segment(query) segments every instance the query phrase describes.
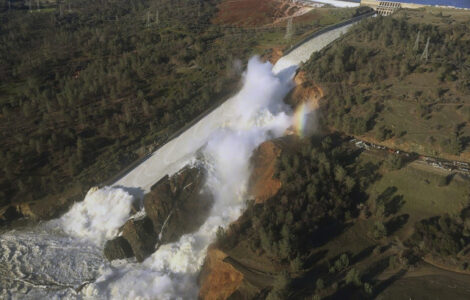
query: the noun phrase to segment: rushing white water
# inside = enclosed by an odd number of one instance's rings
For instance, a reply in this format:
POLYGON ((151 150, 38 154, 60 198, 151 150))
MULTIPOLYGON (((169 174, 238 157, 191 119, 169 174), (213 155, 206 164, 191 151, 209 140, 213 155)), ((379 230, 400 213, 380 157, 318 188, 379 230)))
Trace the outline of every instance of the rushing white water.
MULTIPOLYGON (((198 290, 196 277, 204 259, 207 247, 214 238, 218 227, 227 225, 237 219, 241 213, 246 195, 246 183, 250 173, 249 159, 253 150, 265 140, 281 136, 292 123, 291 113, 281 100, 293 86, 292 80, 297 64, 309 58, 303 52, 297 55, 293 51, 287 59, 281 59, 274 68, 268 63, 261 63, 256 57, 250 60, 241 91, 182 134, 158 150, 147 160, 118 181, 113 186, 89 192, 83 202, 75 204, 62 218, 45 223, 28 230, 12 231, 0 235, 0 298, 27 299, 196 299, 198 290), (105 260, 102 253, 104 241, 116 235, 119 228, 129 216, 132 206, 154 183, 167 174, 171 175, 186 165, 196 163, 203 165, 208 171, 207 186, 214 195, 215 202, 207 219, 198 231, 181 237, 178 242, 163 245, 141 264, 132 259, 109 262, 105 260), (202 153, 203 161, 196 162, 196 152, 202 153)), ((326 40, 320 36, 308 42, 305 47, 310 51, 313 44, 317 41, 316 51, 333 41, 329 36, 326 40)))
POLYGON ((84 201, 75 204, 60 220, 60 224, 65 232, 73 236, 80 236, 92 241, 101 246, 107 240, 116 236, 118 232, 118 228, 123 225, 128 218, 131 211, 131 206, 135 200, 133 196, 121 188, 114 188, 106 187, 102 189, 91 189, 87 194, 84 201))
MULTIPOLYGON (((222 105, 217 114, 208 117, 209 122, 198 124, 187 135, 183 134, 163 152, 165 159, 160 161, 164 173, 158 174, 151 180, 148 171, 142 179, 143 183, 139 183, 139 175, 144 173, 143 169, 132 172, 118 182, 115 186, 89 192, 83 202, 75 204, 70 211, 61 218, 43 225, 41 229, 15 237, 4 235, 0 241, 3 246, 11 240, 14 245, 7 245, 14 256, 23 256, 37 248, 38 241, 35 237, 38 231, 45 237, 44 248, 37 249, 34 263, 27 272, 15 272, 5 271, 5 276, 20 279, 12 282, 5 282, 6 286, 2 291, 3 296, 10 292, 5 289, 24 285, 24 273, 52 273, 41 261, 41 257, 47 253, 48 264, 56 264, 54 253, 60 254, 60 262, 68 277, 62 277, 59 284, 54 283, 56 279, 38 281, 33 278, 25 289, 17 288, 13 295, 32 298, 43 297, 135 299, 193 299, 197 297, 196 277, 204 259, 207 247, 214 238, 218 226, 225 226, 238 218, 241 213, 246 194, 246 183, 250 173, 249 159, 253 150, 264 140, 282 135, 292 122, 290 113, 282 101, 287 92, 293 87, 292 79, 296 68, 289 68, 278 74, 272 73, 272 64, 260 62, 257 57, 249 61, 243 87, 237 95, 222 105), (213 194, 215 201, 208 218, 197 232, 185 235, 177 242, 163 245, 150 257, 142 263, 137 263, 133 260, 124 260, 108 263, 100 256, 104 240, 111 238, 117 234, 119 228, 128 218, 136 189, 147 190, 147 185, 189 163, 194 163, 198 149, 204 159, 200 162, 208 171, 207 186, 213 194), (75 243, 91 248, 91 262, 75 247, 75 243), (87 267, 83 270, 77 267, 79 257, 87 267), (21 243, 26 245, 21 253, 14 248, 21 243), (51 241, 60 246, 52 250, 49 246, 51 241), (123 184, 131 181, 130 187, 123 184)), ((7 261, 4 255, 0 263, 7 261)), ((24 264, 18 260, 18 265, 24 264)))
POLYGON ((103 269, 100 277, 93 283, 84 288, 84 294, 90 297, 123 298, 127 299, 144 298, 172 299, 176 298, 187 299, 197 299, 196 277, 204 259, 207 247, 213 239, 218 226, 224 226, 237 219, 242 210, 244 201, 246 182, 250 172, 249 161, 252 151, 266 139, 282 135, 291 123, 291 118, 283 110, 282 100, 292 86, 293 69, 281 75, 274 75, 270 64, 261 62, 256 58, 249 61, 244 87, 230 102, 230 113, 219 128, 209 134, 204 133, 200 135, 209 137, 204 143, 202 151, 205 166, 208 170, 208 178, 207 185, 214 195, 215 200, 209 217, 197 232, 185 235, 177 242, 161 246, 155 253, 141 264, 124 264, 118 267, 109 265, 103 269))

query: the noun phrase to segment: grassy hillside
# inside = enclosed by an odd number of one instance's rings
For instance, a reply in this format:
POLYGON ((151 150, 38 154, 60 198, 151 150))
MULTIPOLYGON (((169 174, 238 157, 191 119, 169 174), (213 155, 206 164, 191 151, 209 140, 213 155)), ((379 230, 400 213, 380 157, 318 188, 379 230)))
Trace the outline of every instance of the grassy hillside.
POLYGON ((245 276, 236 293, 271 299, 433 299, 437 298, 468 299, 467 283, 470 279, 470 221, 469 216, 470 182, 467 174, 432 167, 420 160, 411 160, 401 164, 396 163, 399 154, 385 149, 360 149, 340 136, 352 135, 394 148, 453 159, 470 160, 470 13, 458 11, 403 10, 388 18, 377 17, 362 22, 327 49, 314 55, 303 67, 311 84, 322 89, 325 95, 320 101, 320 125, 325 135, 300 140, 276 160, 277 171, 275 175, 282 183, 279 193, 264 203, 249 203, 244 215, 225 232, 220 231, 217 247, 229 256, 224 260, 245 276), (427 59, 422 56, 428 36, 430 40, 427 59))
POLYGON ((470 25, 468 15, 458 11, 446 10, 438 12, 419 10, 411 11, 403 10, 389 18, 378 17, 364 21, 331 47, 314 55, 304 67, 310 80, 325 90, 323 116, 325 125, 348 134, 359 136, 396 148, 418 153, 455 159, 470 160, 470 25), (428 38, 429 43, 427 60, 423 54, 428 38))
POLYGON ((363 151, 337 136, 317 137, 300 140, 276 160, 277 171, 275 176, 281 180, 282 186, 277 194, 264 203, 258 204, 250 202, 244 215, 225 232, 219 231, 217 246, 229 256, 224 261, 229 263, 245 276, 243 283, 238 289, 238 293, 269 299, 367 299, 371 298, 390 299, 414 297, 419 299, 433 295, 425 286, 432 285, 438 277, 439 294, 462 299, 469 295, 464 284, 470 279, 469 262, 470 240, 468 236, 470 225, 467 212, 470 199, 469 178, 446 171, 437 171, 413 161, 399 169, 389 163, 395 154, 378 150, 363 151), (453 282, 452 288, 445 283, 453 282))

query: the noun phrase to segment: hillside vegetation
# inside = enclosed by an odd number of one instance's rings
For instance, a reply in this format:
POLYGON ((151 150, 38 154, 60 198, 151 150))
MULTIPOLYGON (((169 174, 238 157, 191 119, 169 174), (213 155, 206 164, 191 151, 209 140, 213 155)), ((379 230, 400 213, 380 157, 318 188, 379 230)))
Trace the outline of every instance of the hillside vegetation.
POLYGON ((324 125, 345 133, 362 137, 388 145, 392 147, 416 153, 470 161, 470 21, 467 15, 449 10, 437 13, 426 11, 410 11, 404 10, 388 18, 380 17, 368 19, 357 26, 333 46, 313 56, 304 67, 310 80, 325 89, 323 112, 324 125), (429 38, 428 56, 423 54, 429 38))
MULTIPOLYGON (((240 219, 225 230, 219 229, 216 247, 225 253, 224 262, 231 264, 243 277, 243 281, 225 283, 235 285, 233 294, 252 299, 372 299, 379 296, 391 299, 401 296, 429 297, 433 295, 423 287, 434 283, 432 276, 439 276, 443 282, 452 282, 454 289, 439 283, 441 295, 465 299, 465 287, 470 277, 470 238, 470 220, 468 210, 470 198, 469 179, 458 175, 436 174, 421 169, 413 162, 398 169, 389 163, 395 154, 360 150, 337 135, 326 135, 294 141, 289 140, 290 144, 275 161, 276 169, 273 176, 281 181, 281 187, 277 193, 264 202, 248 201, 246 210, 240 219), (399 287, 412 283, 407 290, 399 287)), ((214 275, 221 270, 213 268, 214 275)))
MULTIPOLYGON (((247 201, 247 209, 239 220, 226 229, 220 228, 215 248, 225 253, 223 262, 233 267, 232 296, 250 299, 409 299, 468 299, 468 282, 470 278, 470 189, 468 173, 432 167, 416 159, 417 155, 405 155, 377 147, 359 149, 347 136, 352 135, 396 148, 425 154, 465 160, 469 160, 470 118, 470 19, 468 13, 443 10, 440 14, 433 10, 409 11, 404 10, 391 17, 371 18, 362 22, 324 51, 314 54, 303 67, 308 79, 295 89, 322 88, 324 96, 319 102, 319 126, 322 130, 312 137, 299 139, 284 136, 284 143, 274 142, 279 148, 269 163, 254 155, 255 166, 275 165, 272 179, 280 181, 280 188, 266 200, 260 201, 255 189, 254 201, 247 201), (427 59, 422 55, 428 36, 430 40, 427 59), (415 48, 418 32, 420 37, 415 48)), ((308 98, 294 90, 289 103, 300 103, 308 98)), ((217 267, 202 269, 217 275, 217 267)), ((256 168, 253 174, 262 174, 256 168)), ((211 248, 209 254, 217 253, 211 248)))
MULTIPOLYGON (((13 1, 10 9, 7 0, 0 2, 0 160, 0 206, 30 201, 47 200, 48 206, 80 199, 89 187, 103 182, 135 160, 167 141, 171 135, 205 111, 223 100, 236 90, 244 63, 251 54, 262 54, 272 45, 283 47, 296 40, 284 39, 285 23, 260 30, 212 23, 217 13, 219 1, 121 0, 100 2, 85 0, 63 3, 42 2, 38 9, 35 4, 30 12, 28 2, 13 1)), ((311 22, 296 28, 294 37, 300 38, 305 31, 319 28, 318 24, 311 22)), ((333 23, 348 17, 349 12, 330 19, 333 23)))

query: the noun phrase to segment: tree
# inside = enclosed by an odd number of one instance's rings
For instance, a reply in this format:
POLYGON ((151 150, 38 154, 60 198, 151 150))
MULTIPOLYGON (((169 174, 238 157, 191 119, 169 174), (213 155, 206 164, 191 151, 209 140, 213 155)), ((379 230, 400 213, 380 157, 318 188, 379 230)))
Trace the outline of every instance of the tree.
POLYGON ((361 284, 360 274, 358 270, 354 268, 352 268, 347 274, 345 278, 346 284, 353 284, 356 286, 361 286, 362 282, 361 284))
POLYGON ((299 255, 295 259, 290 262, 290 264, 292 272, 297 272, 301 271, 303 266, 303 262, 299 255))
POLYGON ((225 231, 223 227, 219 226, 217 229, 216 234, 216 240, 218 244, 222 243, 225 237, 225 231))
POLYGON ((372 295, 373 293, 373 286, 369 283, 365 282, 367 283, 364 283, 364 290, 368 295, 372 295))
POLYGON ((273 286, 271 291, 268 295, 266 299, 285 299, 287 295, 288 291, 291 281, 291 279, 288 273, 283 271, 277 275, 274 281, 273 286))
POLYGON ((318 280, 317 278, 316 285, 316 290, 319 291, 323 290, 324 286, 324 282, 323 279, 319 278, 318 280))
POLYGON ((82 162, 83 160, 84 147, 82 139, 79 136, 76 143, 77 155, 79 162, 82 162))
POLYGON ((376 239, 380 239, 386 236, 387 236, 387 230, 385 225, 381 221, 377 221, 374 225, 373 232, 373 237, 376 239))

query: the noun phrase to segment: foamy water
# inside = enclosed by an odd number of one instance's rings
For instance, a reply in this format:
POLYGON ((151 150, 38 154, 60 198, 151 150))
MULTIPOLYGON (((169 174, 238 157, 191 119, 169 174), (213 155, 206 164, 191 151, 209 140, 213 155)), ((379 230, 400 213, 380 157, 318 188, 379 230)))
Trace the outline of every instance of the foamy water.
POLYGON ((246 196, 246 183, 250 173, 249 159, 254 149, 265 140, 281 136, 292 123, 292 114, 282 101, 287 92, 293 87, 292 79, 295 71, 295 66, 274 75, 270 63, 261 63, 256 57, 249 62, 242 90, 210 115, 207 122, 198 123, 188 131, 189 135, 182 134, 162 152, 153 155, 164 159, 146 162, 144 167, 139 168, 120 180, 115 186, 89 192, 84 201, 76 204, 61 218, 42 225, 32 231, 12 232, 0 236, 0 245, 4 250, 0 259, 1 271, 0 296, 16 298, 42 298, 137 299, 196 299, 198 291, 196 278, 205 257, 207 247, 214 240, 217 227, 228 225, 240 216, 246 196), (148 187, 166 174, 172 174, 188 163, 198 163, 208 170, 207 187, 213 193, 215 201, 208 218, 197 232, 182 236, 178 242, 164 245, 142 263, 138 263, 133 259, 108 262, 103 258, 102 251, 104 241, 113 237, 129 216, 132 204, 140 194, 136 191, 147 191, 148 187), (201 160, 196 162, 196 152, 200 153, 201 160), (150 171, 152 167, 161 172, 150 171))
MULTIPOLYGON (((305 120, 305 115, 293 116, 282 100, 286 94, 293 86, 292 79, 297 65, 309 58, 312 52, 320 50, 346 31, 350 26, 317 37, 309 41, 280 60, 273 69, 269 63, 261 63, 256 57, 250 60, 241 91, 182 134, 159 149, 147 160, 111 186, 89 192, 83 202, 77 203, 61 218, 39 225, 32 229, 16 230, 0 235, 0 298, 5 299, 196 299, 198 291, 196 278, 205 257, 207 247, 214 240, 217 227, 228 225, 240 216, 246 196, 246 185, 250 172, 249 159, 254 149, 265 140, 281 136, 294 121, 305 120), (120 226, 128 219, 133 203, 139 203, 144 193, 163 176, 175 173, 187 164, 199 164, 206 168, 209 173, 206 184, 214 196, 215 202, 207 219, 197 232, 182 236, 178 242, 164 245, 142 263, 137 263, 134 259, 120 260, 109 262, 103 257, 103 242, 117 235, 120 226)), ((298 114, 308 114, 309 111, 299 110, 298 114)))

